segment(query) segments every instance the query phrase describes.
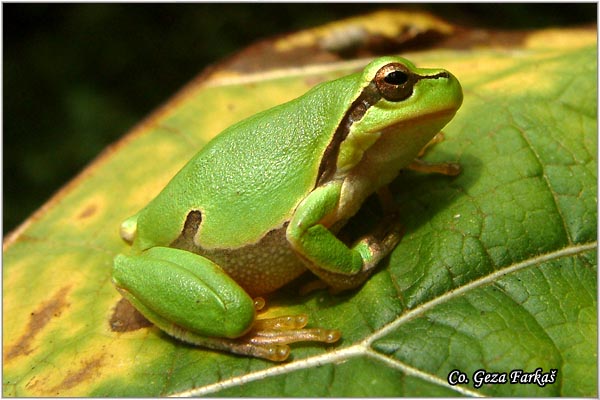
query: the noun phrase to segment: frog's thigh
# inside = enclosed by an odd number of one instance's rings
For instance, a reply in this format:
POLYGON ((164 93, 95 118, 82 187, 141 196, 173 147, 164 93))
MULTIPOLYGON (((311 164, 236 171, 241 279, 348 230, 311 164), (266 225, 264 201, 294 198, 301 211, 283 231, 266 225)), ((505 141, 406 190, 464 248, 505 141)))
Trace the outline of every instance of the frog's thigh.
POLYGON ((183 331, 193 333, 200 336, 236 338, 247 332, 253 324, 255 313, 254 302, 220 267, 208 259, 193 253, 178 249, 163 247, 156 247, 148 250, 137 256, 131 257, 120 255, 115 258, 113 274, 113 278, 123 295, 147 318, 161 329, 176 337, 180 337, 183 331))

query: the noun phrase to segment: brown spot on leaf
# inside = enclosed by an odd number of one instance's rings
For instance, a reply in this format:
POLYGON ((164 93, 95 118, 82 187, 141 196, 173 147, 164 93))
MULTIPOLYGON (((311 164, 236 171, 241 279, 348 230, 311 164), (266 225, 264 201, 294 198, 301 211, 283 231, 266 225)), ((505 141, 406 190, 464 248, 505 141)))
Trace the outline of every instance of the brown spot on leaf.
POLYGON ((97 206, 94 204, 90 204, 79 214, 77 218, 80 219, 84 219, 89 217, 95 214, 97 210, 97 206))
POLYGON ((115 332, 125 332, 137 330, 152 325, 140 312, 131 305, 132 304, 123 297, 116 305, 112 316, 109 322, 111 330, 115 332))
POLYGON ((66 300, 67 294, 70 289, 70 285, 62 288, 50 299, 45 302, 35 311, 31 313, 29 322, 23 335, 5 352, 4 361, 7 362, 18 356, 30 354, 33 350, 31 346, 35 338, 52 319, 58 317, 62 313, 63 309, 69 306, 66 300))
POLYGON ((51 389, 49 393, 58 395, 62 391, 70 389, 87 380, 99 375, 99 370, 102 365, 104 354, 97 357, 87 360, 81 362, 81 367, 74 371, 69 371, 61 383, 51 389))
POLYGON ((58 385, 48 388, 49 375, 41 376, 35 376, 26 384, 26 388, 33 392, 37 392, 41 395, 48 396, 57 396, 64 395, 64 391, 68 390, 87 380, 99 375, 99 370, 102 366, 105 355, 103 354, 93 358, 80 361, 79 367, 75 370, 68 370, 63 379, 58 385))

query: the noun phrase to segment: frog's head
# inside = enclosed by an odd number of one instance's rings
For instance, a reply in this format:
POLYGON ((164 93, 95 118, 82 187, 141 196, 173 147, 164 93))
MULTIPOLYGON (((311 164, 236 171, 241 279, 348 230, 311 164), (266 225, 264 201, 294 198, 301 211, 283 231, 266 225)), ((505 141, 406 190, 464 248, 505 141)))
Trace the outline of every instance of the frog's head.
POLYGON ((424 145, 430 141, 453 117, 461 105, 463 97, 461 87, 454 75, 443 69, 430 69, 418 68, 408 60, 398 57, 382 57, 370 63, 359 77, 361 90, 355 99, 346 116, 348 129, 347 135, 341 144, 337 166, 338 170, 347 170, 357 163, 365 150, 385 136, 387 148, 394 147, 389 152, 395 155, 397 167, 402 168, 412 161, 424 145))
POLYGON ((391 128, 397 125, 418 124, 423 126, 438 125, 445 125, 454 115, 462 103, 463 96, 461 87, 457 79, 449 72, 443 69, 431 69, 417 68, 408 60, 398 57, 383 57, 372 62, 365 68, 361 78, 364 88, 360 96, 367 100, 370 104, 359 122, 360 128, 373 132, 391 128))

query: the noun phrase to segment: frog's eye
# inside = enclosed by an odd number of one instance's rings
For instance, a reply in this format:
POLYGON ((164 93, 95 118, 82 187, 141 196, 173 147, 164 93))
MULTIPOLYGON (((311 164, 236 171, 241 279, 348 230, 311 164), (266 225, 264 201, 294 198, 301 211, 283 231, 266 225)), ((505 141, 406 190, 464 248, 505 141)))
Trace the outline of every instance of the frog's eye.
POLYGON ((377 88, 381 96, 387 100, 396 102, 404 100, 412 94, 413 87, 417 77, 404 65, 400 63, 390 63, 379 69, 374 80, 377 88))

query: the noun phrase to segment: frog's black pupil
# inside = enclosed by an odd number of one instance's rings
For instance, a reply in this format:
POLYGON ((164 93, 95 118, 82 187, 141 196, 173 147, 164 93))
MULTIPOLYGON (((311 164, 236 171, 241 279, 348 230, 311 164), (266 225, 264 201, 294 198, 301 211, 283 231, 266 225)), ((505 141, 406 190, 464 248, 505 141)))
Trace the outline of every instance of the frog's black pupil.
POLYGON ((401 71, 393 71, 386 75, 384 79, 386 83, 394 85, 401 85, 407 82, 408 80, 408 75, 405 73, 401 71))

